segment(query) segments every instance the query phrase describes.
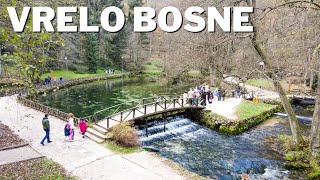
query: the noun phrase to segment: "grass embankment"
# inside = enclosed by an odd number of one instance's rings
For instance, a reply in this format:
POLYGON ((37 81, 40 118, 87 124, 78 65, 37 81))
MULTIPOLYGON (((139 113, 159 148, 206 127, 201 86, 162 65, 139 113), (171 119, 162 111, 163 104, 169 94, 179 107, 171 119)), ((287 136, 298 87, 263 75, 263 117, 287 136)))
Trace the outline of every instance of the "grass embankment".
POLYGON ((237 120, 242 120, 256 116, 257 116, 262 113, 270 110, 276 107, 276 105, 267 104, 263 103, 254 103, 250 101, 242 101, 236 108, 235 114, 237 118, 237 120))
POLYGON ((125 147, 117 144, 111 140, 107 140, 104 144, 105 147, 110 150, 116 153, 123 154, 129 154, 137 152, 140 152, 144 150, 138 146, 132 147, 125 147))
POLYGON ((3 165, 0 166, 0 179, 44 179, 42 180, 51 179, 57 179, 61 180, 68 179, 78 179, 67 174, 66 170, 63 167, 56 163, 51 160, 44 158, 40 159, 28 160, 9 164, 3 165))
POLYGON ((64 80, 65 79, 73 79, 87 77, 101 75, 105 74, 106 73, 102 70, 100 69, 94 74, 82 74, 76 73, 72 71, 68 71, 68 73, 67 74, 66 70, 53 71, 49 73, 46 73, 41 76, 41 79, 45 79, 44 78, 49 76, 54 77, 54 76, 57 77, 57 81, 59 81, 59 77, 62 76, 64 80))
POLYGON ((261 123, 270 117, 276 112, 280 111, 280 106, 276 105, 272 105, 261 103, 254 104, 249 101, 244 101, 236 107, 235 115, 238 117, 236 120, 230 120, 222 116, 216 114, 209 111, 204 112, 203 117, 199 121, 210 128, 226 134, 237 135, 235 134, 240 134, 261 123))
POLYGON ((285 165, 287 169, 294 170, 304 170, 308 173, 308 179, 320 179, 320 154, 317 155, 319 156, 313 157, 311 153, 309 146, 310 142, 308 137, 304 137, 306 144, 298 149, 294 146, 294 142, 293 141, 292 136, 284 135, 278 135, 279 144, 282 145, 279 147, 283 148, 285 160, 287 161, 286 165, 285 165))
POLYGON ((154 59, 152 60, 146 64, 144 66, 145 70, 144 71, 145 74, 152 75, 157 75, 157 76, 162 74, 163 70, 164 70, 163 65, 162 65, 160 60, 154 59))
MULTIPOLYGON (((249 85, 265 89, 269 90, 273 90, 274 91, 275 89, 273 84, 271 80, 265 79, 250 79, 245 83, 248 85, 249 85)), ((288 85, 285 80, 282 80, 281 83, 282 87, 285 87, 283 88, 288 89, 288 85)))

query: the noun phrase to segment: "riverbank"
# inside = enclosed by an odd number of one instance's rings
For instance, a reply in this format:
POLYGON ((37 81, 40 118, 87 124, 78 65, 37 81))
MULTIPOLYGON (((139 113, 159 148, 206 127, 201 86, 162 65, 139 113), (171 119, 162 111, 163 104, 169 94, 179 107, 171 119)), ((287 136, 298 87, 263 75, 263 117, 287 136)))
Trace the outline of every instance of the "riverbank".
POLYGON ((275 112, 279 112, 281 109, 281 105, 273 105, 262 103, 254 103, 250 101, 243 100, 241 99, 231 98, 224 101, 216 101, 211 104, 207 105, 206 111, 195 113, 194 118, 202 124, 210 128, 226 134, 230 134, 234 135, 242 133, 257 125, 261 123, 272 116, 275 112))
MULTIPOLYGON (((41 120, 44 114, 27 107, 23 106, 16 101, 16 97, 11 96, 0 98, 0 110, 1 123, 2 123, 8 126, 17 134, 43 155, 63 166, 69 173, 81 179, 128 179, 134 177, 141 179, 187 179, 187 178, 160 161, 160 160, 149 156, 147 152, 140 152, 129 155, 123 155, 112 152, 104 147, 88 139, 82 139, 77 133, 74 142, 64 142, 63 129, 65 122, 57 118, 50 116, 49 118, 51 125, 51 138, 53 142, 44 146, 40 146, 40 141, 44 135, 41 125, 41 120)), ((78 128, 75 132, 79 132, 78 128)))

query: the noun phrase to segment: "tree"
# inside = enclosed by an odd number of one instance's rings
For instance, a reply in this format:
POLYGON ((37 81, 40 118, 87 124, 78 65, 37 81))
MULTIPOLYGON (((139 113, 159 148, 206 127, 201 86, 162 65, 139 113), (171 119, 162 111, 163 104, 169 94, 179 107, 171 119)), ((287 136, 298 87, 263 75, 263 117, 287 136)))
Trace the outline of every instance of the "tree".
POLYGON ((86 36, 85 45, 86 53, 86 64, 90 73, 96 73, 97 68, 97 64, 99 57, 98 41, 95 34, 93 33, 87 33, 86 36))
MULTIPOLYGON (((320 65, 318 61, 317 65, 319 68, 318 72, 318 76, 317 91, 315 108, 313 116, 311 131, 310 138, 310 146, 312 151, 312 155, 315 157, 319 154, 320 150, 320 77, 320 65)), ((313 62, 317 62, 317 56, 318 52, 320 49, 320 43, 314 50, 312 60, 313 58, 313 62)))
MULTIPOLYGON (((22 83, 28 90, 29 96, 33 97, 37 95, 37 90, 34 85, 39 81, 41 75, 40 70, 48 61, 52 61, 57 59, 57 55, 60 49, 63 45, 63 39, 57 34, 52 34, 45 32, 38 33, 34 33, 32 29, 32 17, 30 16, 22 33, 17 33, 13 31, 11 26, 7 24, 11 24, 10 19, 7 13, 0 13, 0 41, 5 45, 4 48, 13 47, 11 52, 4 54, 2 58, 15 63, 18 67, 18 71, 22 76, 22 83)), ((1 7, 0 5, 1 12, 6 12, 6 6, 13 6, 20 10, 29 2, 18 2, 14 1, 8 2, 4 0, 0 0, 1 7)))

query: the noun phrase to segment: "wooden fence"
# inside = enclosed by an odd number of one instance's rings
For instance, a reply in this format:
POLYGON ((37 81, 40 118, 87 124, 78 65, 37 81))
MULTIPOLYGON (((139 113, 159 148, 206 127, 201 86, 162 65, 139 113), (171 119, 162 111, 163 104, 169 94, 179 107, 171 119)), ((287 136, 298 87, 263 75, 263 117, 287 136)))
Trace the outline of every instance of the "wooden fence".
MULTIPOLYGON (((56 117, 62 120, 67 121, 69 118, 69 113, 63 112, 57 109, 52 108, 31 100, 27 99, 26 98, 22 96, 18 96, 17 101, 18 99, 18 102, 26 106, 36 110, 40 111, 49 115, 52 116, 56 117)), ((75 117, 75 124, 78 124, 79 120, 80 119, 75 117)))
MULTIPOLYGON (((120 77, 124 75, 128 75, 131 73, 124 73, 126 74, 119 73, 116 73, 112 74, 107 74, 95 76, 79 78, 67 80, 62 81, 62 82, 59 81, 55 82, 51 82, 51 83, 46 85, 42 84, 38 84, 36 85, 36 89, 41 92, 48 91, 58 87, 62 88, 65 87, 81 84, 84 82, 90 82, 98 80, 102 80, 112 78, 120 77)), ((0 96, 8 96, 17 94, 22 95, 28 94, 26 88, 19 88, 17 89, 13 88, 11 89, 0 90, 0 96)))

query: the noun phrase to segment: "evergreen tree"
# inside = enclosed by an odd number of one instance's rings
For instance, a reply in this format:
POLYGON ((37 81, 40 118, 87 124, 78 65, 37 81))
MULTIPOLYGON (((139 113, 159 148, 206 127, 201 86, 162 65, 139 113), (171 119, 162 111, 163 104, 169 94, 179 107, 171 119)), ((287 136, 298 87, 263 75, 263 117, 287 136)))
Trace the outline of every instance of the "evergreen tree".
POLYGON ((99 58, 98 40, 95 33, 87 33, 86 36, 85 40, 85 44, 86 54, 85 52, 86 58, 86 64, 90 73, 96 73, 98 60, 99 58))

